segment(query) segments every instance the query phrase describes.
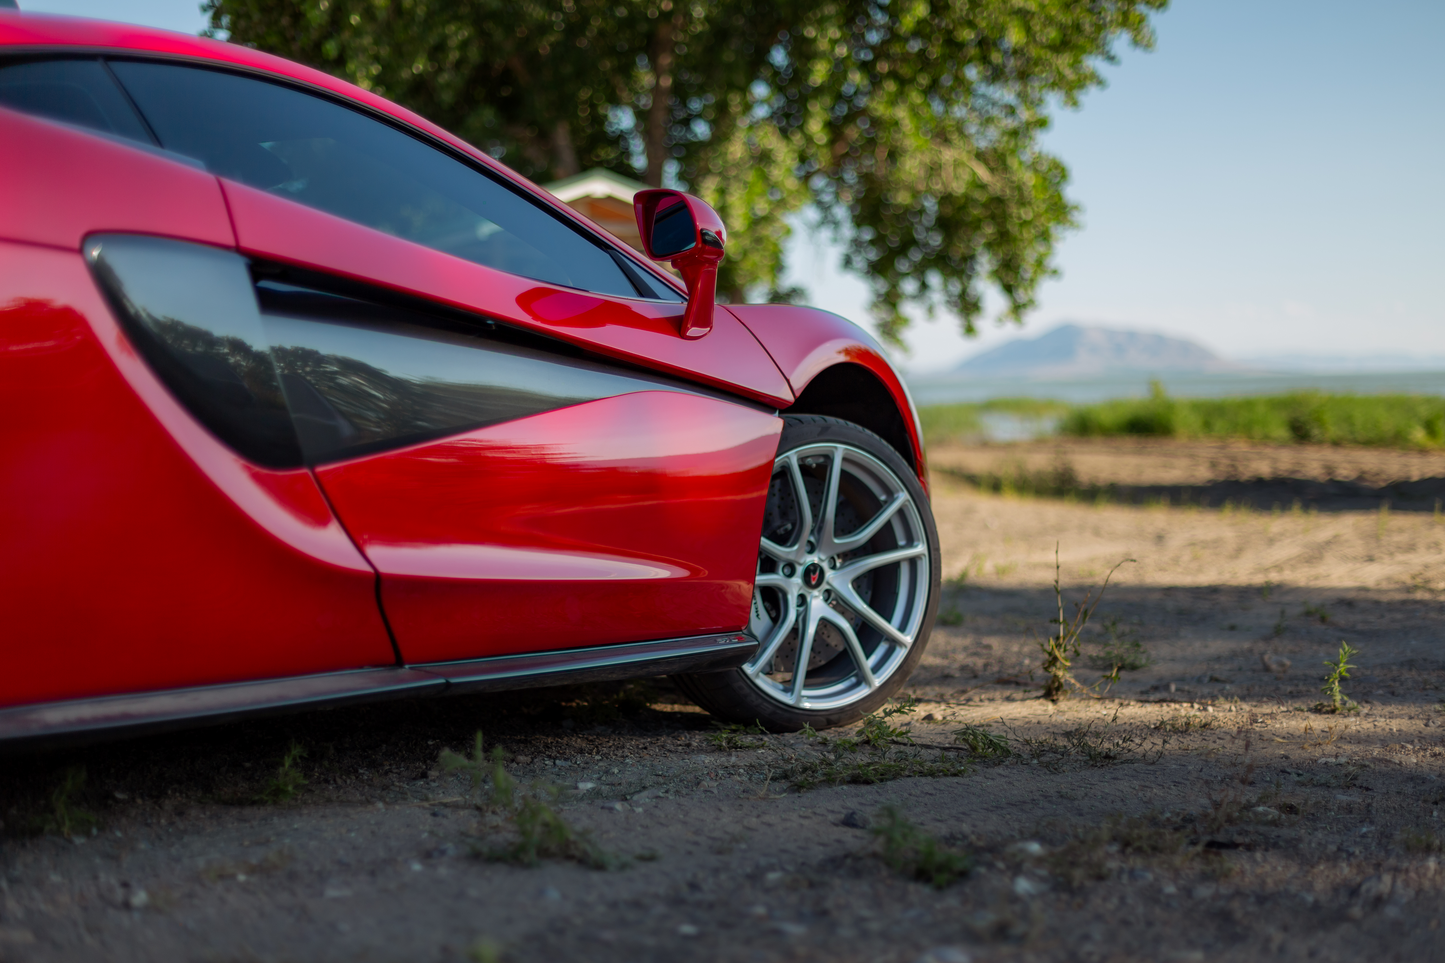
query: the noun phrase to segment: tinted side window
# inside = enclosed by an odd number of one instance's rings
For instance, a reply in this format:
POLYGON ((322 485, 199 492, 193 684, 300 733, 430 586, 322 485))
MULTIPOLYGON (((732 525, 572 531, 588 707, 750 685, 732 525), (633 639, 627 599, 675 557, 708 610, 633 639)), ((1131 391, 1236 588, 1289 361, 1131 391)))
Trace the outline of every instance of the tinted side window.
POLYGON ((117 87, 103 64, 97 60, 51 60, 0 65, 0 105, 24 112, 113 134, 150 145, 151 138, 124 95, 117 87))
POLYGON ((200 159, 212 172, 412 241, 510 273, 600 293, 637 297, 638 291, 608 253, 580 233, 493 179, 414 137, 345 106, 274 83, 208 69, 144 62, 110 61, 110 65, 166 149, 200 159))
POLYGON ((593 400, 641 391, 693 391, 688 385, 590 358, 575 348, 477 316, 431 311, 415 302, 375 301, 369 288, 343 283, 349 294, 336 294, 337 280, 252 262, 232 251, 162 238, 127 235, 91 235, 84 253, 128 336, 175 397, 217 437, 250 461, 271 467, 297 467, 399 447, 593 400))
POLYGON ((676 390, 670 383, 576 358, 565 358, 495 324, 487 330, 446 325, 430 315, 265 279, 256 285, 265 331, 305 457, 313 463, 390 448, 528 416, 587 401, 644 390, 676 390))

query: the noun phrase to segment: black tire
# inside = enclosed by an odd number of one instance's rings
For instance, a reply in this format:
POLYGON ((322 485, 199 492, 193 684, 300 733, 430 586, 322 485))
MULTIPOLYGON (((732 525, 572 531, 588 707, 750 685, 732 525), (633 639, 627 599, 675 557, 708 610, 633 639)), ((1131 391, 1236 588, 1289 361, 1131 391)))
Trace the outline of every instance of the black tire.
POLYGON ((876 710, 901 689, 922 656, 936 617, 940 591, 940 546, 928 498, 908 464, 882 438, 851 422, 822 415, 786 416, 768 496, 750 626, 759 637, 760 650, 749 665, 728 671, 675 676, 676 685, 702 708, 726 721, 759 725, 773 732, 797 731, 806 725, 819 730, 851 723, 876 710), (833 526, 825 536, 825 495, 832 489, 833 526))

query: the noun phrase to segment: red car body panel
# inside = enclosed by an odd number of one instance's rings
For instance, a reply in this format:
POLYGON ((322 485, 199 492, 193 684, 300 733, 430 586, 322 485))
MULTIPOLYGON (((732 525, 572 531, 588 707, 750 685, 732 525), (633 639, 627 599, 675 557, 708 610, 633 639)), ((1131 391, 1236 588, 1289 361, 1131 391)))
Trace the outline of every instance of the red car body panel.
POLYGON ((761 345, 737 319, 729 316, 704 339, 687 340, 678 336, 684 304, 604 296, 547 284, 466 261, 235 182, 222 180, 241 252, 379 284, 545 333, 604 354, 725 388, 779 407, 793 403, 788 384, 761 345))
POLYGON ((235 242, 223 195, 214 176, 147 151, 0 107, 0 237, 78 251, 85 234, 112 230, 168 236, 231 248, 235 242))
POLYGON ((0 404, 11 414, 0 451, 0 578, 6 610, 6 671, 0 674, 0 705, 270 677, 391 663, 395 656, 374 602, 375 574, 341 531, 308 471, 266 471, 247 464, 198 426, 136 355, 97 293, 79 253, 0 241, 0 404))
MULTIPOLYGON (((916 418, 901 382, 870 338, 835 315, 787 306, 720 306, 705 338, 681 338, 682 304, 591 294, 493 270, 210 174, 166 152, 0 108, 0 399, 12 414, 0 450, 0 578, 7 617, 0 708, 371 668, 442 662, 730 632, 735 662, 673 644, 674 666, 731 667, 742 659, 761 522, 782 422, 773 409, 788 408, 820 372, 839 364, 861 366, 883 383, 907 424, 921 478, 923 459, 916 418), (379 286, 519 327, 699 386, 699 390, 637 390, 310 470, 259 468, 216 439, 139 354, 80 253, 86 236, 101 233, 155 235, 214 246, 379 286)), ((0 11, 0 52, 80 52, 177 58, 289 79, 390 118, 495 172, 543 206, 623 252, 621 243, 484 153, 404 109, 328 75, 241 46, 131 26, 0 11)), ((313 680, 301 688, 358 691, 373 683, 313 680)), ((415 672, 385 686, 432 684, 415 672)))
POLYGON ((799 396, 818 374, 838 364, 858 364, 878 379, 888 391, 904 420, 920 482, 928 490, 926 456, 916 410, 905 386, 874 340, 855 324, 838 315, 817 309, 783 304, 731 305, 727 308, 758 338, 786 378, 793 393, 799 396))
POLYGON ((746 626, 767 489, 782 419, 741 404, 677 392, 642 391, 564 408, 406 449, 319 468, 317 475, 342 521, 381 573, 383 604, 405 661, 423 663, 740 629, 746 626))

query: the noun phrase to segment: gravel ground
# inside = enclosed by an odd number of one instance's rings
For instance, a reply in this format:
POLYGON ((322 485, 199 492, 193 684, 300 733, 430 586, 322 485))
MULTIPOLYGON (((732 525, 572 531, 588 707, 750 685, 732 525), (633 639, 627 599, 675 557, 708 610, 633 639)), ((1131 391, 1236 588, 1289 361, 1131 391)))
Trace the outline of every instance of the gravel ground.
POLYGON ((0 960, 844 960, 948 963, 963 960, 1429 960, 1445 958, 1442 691, 1445 526, 1434 511, 1380 511, 1370 499, 1392 485, 1438 482, 1445 465, 1369 452, 1249 449, 1215 465, 1169 445, 1130 449, 1111 478, 1106 448, 1029 446, 937 452, 935 465, 987 465, 992 458, 1078 460, 1096 484, 1235 486, 1231 510, 1082 504, 981 495, 938 474, 935 495, 949 578, 941 624, 909 690, 919 703, 872 731, 876 747, 847 731, 779 736, 722 730, 663 681, 340 709, 5 760, 0 790, 0 960), (1052 628, 1056 544, 1065 600, 1072 604, 1126 556, 1086 638, 1086 655, 1137 641, 1153 660, 1101 695, 1082 693, 1055 706, 1038 698, 1038 638, 1052 628), (516 822, 477 796, 467 774, 440 765, 441 750, 468 751, 477 730, 503 751, 522 798, 544 798, 575 835, 534 867, 495 858, 519 840, 516 822), (1341 639, 1360 650, 1345 689, 1360 711, 1337 715, 1309 711, 1341 639), (1288 458, 1357 480, 1349 490, 1310 489, 1306 510, 1289 511, 1288 493, 1329 479, 1281 470, 1288 458), (1009 755, 984 759, 955 740, 966 725, 1006 739, 1009 755), (295 782, 290 800, 279 767, 293 745, 295 782))

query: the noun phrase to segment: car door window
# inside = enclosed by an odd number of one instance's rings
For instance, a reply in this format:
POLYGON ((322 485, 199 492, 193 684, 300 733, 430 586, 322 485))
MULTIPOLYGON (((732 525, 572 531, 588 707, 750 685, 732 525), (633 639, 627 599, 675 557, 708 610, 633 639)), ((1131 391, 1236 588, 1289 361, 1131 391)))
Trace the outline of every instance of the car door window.
POLYGON ((143 124, 101 61, 94 59, 65 59, 0 64, 0 105, 27 113, 84 127, 151 145, 152 141, 143 124))
POLYGON ((264 280, 255 285, 267 338, 303 452, 311 464, 393 448, 599 399, 640 391, 679 389, 661 379, 558 353, 566 348, 495 324, 447 324, 443 318, 282 281, 264 280))
POLYGON ((413 136, 341 104, 276 83, 216 70, 171 64, 116 60, 108 63, 165 149, 198 159, 213 172, 367 226, 483 265, 538 280, 610 295, 657 297, 653 291, 639 291, 608 250, 497 180, 413 136))

